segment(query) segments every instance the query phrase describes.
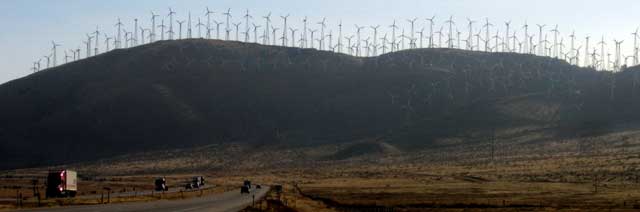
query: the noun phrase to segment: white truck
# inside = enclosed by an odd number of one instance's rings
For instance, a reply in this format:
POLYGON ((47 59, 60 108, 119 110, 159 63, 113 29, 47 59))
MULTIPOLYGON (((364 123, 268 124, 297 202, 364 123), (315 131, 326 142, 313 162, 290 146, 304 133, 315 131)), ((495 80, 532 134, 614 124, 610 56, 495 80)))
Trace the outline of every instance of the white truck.
POLYGON ((47 178, 47 183, 46 196, 55 198, 58 197, 75 197, 78 189, 77 185, 78 181, 77 176, 77 172, 70 170, 63 170, 59 171, 50 171, 47 178))

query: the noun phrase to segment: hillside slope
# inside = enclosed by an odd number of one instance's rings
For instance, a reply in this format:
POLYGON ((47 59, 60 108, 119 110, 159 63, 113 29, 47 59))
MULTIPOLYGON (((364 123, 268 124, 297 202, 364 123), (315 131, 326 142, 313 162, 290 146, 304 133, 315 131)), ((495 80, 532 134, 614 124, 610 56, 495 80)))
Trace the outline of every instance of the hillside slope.
POLYGON ((323 144, 364 139, 377 139, 406 150, 437 145, 431 142, 435 138, 478 131, 484 132, 503 126, 526 125, 549 125, 561 132, 578 134, 608 127, 618 122, 634 122, 639 114, 633 110, 638 104, 636 86, 637 70, 631 70, 615 75, 578 68, 557 60, 529 55, 484 53, 442 49, 425 49, 404 51, 371 58, 359 58, 324 51, 206 40, 183 40, 179 41, 164 41, 129 49, 119 50, 47 70, 0 85, 0 154, 3 160, 0 169, 37 166, 91 160, 129 153, 240 141, 252 143, 257 147, 282 148, 323 144))

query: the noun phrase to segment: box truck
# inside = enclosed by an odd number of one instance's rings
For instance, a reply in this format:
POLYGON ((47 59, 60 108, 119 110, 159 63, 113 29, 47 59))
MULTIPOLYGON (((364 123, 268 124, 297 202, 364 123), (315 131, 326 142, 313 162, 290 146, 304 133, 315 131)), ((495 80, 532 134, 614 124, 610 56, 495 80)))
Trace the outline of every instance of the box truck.
POLYGON ((46 192, 46 196, 55 198, 58 197, 75 197, 78 189, 77 184, 78 183, 77 176, 77 172, 70 170, 62 170, 58 171, 50 171, 47 177, 46 192))

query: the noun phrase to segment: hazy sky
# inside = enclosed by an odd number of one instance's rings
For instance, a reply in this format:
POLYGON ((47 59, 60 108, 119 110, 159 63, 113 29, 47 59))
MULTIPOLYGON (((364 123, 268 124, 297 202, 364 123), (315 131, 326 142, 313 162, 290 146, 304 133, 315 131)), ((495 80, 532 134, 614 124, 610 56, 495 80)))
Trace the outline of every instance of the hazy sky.
MULTIPOLYGON (((408 29, 408 18, 419 17, 421 21, 416 28, 420 30, 426 23, 425 18, 435 15, 440 24, 452 14, 462 31, 466 28, 466 16, 476 20, 487 18, 503 27, 505 21, 512 20, 514 25, 520 28, 526 19, 532 26, 538 23, 550 25, 558 24, 562 34, 570 34, 574 29, 581 39, 588 34, 599 38, 604 35, 610 43, 615 37, 629 43, 633 42, 631 34, 640 24, 640 1, 636 0, 489 0, 395 0, 391 1, 381 0, 222 0, 90 0, 2 0, 0 4, 0 25, 3 29, 0 33, 0 83, 26 76, 31 73, 29 69, 34 61, 50 53, 50 41, 54 40, 63 45, 59 49, 83 48, 82 42, 85 38, 85 34, 95 30, 96 26, 110 34, 115 33, 114 25, 119 16, 128 27, 133 26, 133 19, 138 18, 144 26, 150 23, 150 10, 166 16, 168 7, 172 7, 177 12, 178 19, 186 19, 187 11, 192 11, 196 20, 198 16, 203 17, 206 5, 215 12, 215 18, 220 21, 225 20, 219 12, 231 8, 234 15, 234 22, 238 22, 246 9, 250 10, 258 23, 264 26, 264 20, 260 17, 271 11, 275 15, 291 14, 290 23, 296 26, 300 24, 302 17, 307 16, 315 23, 326 16, 329 24, 336 25, 339 20, 343 20, 345 27, 353 28, 353 24, 389 26, 395 18, 408 29)), ((281 18, 273 18, 274 24, 280 28, 282 24, 281 18)), ((58 52, 58 62, 63 61, 64 53, 58 52)), ((345 29, 347 34, 352 34, 352 29, 345 29)), ((100 49, 105 45, 101 42, 100 49)))

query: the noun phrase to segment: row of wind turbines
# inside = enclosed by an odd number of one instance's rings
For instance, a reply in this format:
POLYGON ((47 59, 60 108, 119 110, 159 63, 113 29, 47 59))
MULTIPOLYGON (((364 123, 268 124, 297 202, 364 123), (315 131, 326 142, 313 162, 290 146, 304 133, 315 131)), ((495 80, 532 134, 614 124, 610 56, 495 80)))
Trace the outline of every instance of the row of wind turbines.
MULTIPOLYGON (((137 17, 128 27, 118 18, 116 23, 112 26, 115 32, 111 35, 99 29, 87 34, 82 46, 63 50, 65 63, 87 58, 116 49, 129 48, 162 40, 190 39, 195 38, 226 40, 292 47, 309 48, 348 54, 361 57, 368 57, 407 49, 426 48, 444 48, 491 52, 506 52, 537 55, 562 59, 572 64, 604 71, 620 71, 626 66, 639 64, 638 28, 631 34, 633 42, 631 55, 622 55, 624 40, 608 40, 603 36, 598 41, 589 36, 578 37, 574 32, 563 36, 557 25, 553 26, 539 24, 515 26, 509 21, 502 23, 493 23, 487 18, 483 20, 474 20, 467 18, 463 24, 458 24, 452 15, 444 20, 438 20, 436 16, 424 19, 414 18, 401 21, 394 20, 387 25, 363 26, 357 24, 352 27, 345 26, 340 20, 332 28, 326 18, 314 22, 305 17, 298 20, 301 28, 292 27, 290 14, 276 17, 269 13, 259 18, 254 18, 247 9, 235 19, 231 9, 215 13, 207 7, 200 17, 195 17, 189 12, 185 19, 179 19, 177 12, 170 7, 165 15, 149 13, 149 25, 142 25, 137 17), (278 19, 282 22, 275 23, 273 18, 278 19), (609 51, 613 46, 614 52, 609 51)), ((58 65, 58 50, 62 45, 52 40, 50 53, 34 61, 31 70, 35 72, 58 65)))

